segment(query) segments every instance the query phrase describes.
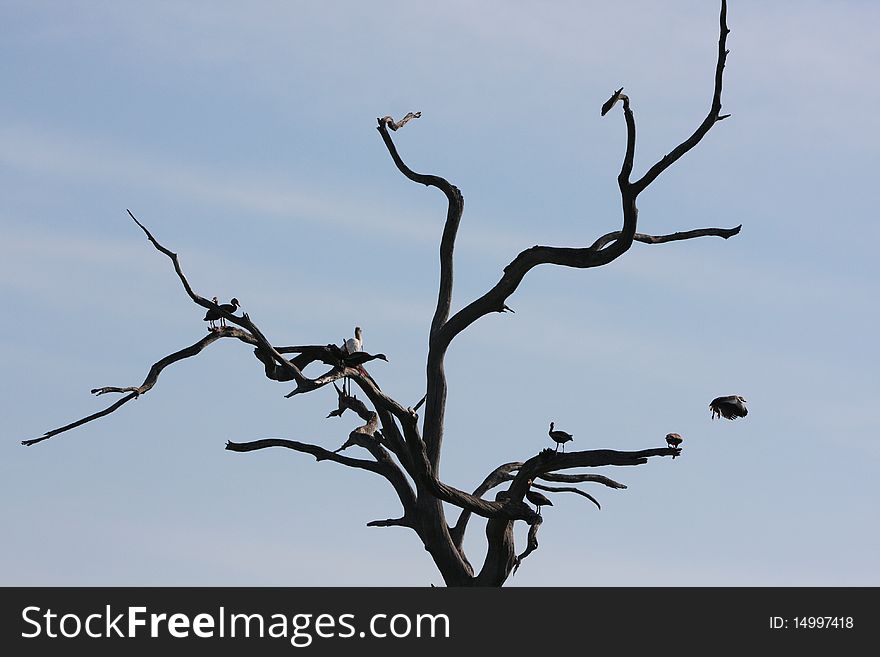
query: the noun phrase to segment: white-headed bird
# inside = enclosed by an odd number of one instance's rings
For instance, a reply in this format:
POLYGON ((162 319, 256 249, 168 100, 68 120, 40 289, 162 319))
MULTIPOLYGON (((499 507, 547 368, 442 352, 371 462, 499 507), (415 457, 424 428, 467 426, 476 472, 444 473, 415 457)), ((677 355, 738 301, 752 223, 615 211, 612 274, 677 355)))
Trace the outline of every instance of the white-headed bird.
MULTIPOLYGON (((683 441, 682 437, 677 433, 668 433, 665 438, 668 447, 673 448, 678 447, 683 441)), ((676 459, 676 454, 671 457, 676 459)))

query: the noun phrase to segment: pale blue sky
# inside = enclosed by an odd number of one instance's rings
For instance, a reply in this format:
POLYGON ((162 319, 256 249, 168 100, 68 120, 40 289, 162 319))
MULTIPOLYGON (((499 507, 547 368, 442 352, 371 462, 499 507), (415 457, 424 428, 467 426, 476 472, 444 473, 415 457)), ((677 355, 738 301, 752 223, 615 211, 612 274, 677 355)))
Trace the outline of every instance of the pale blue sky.
MULTIPOLYGON (((467 201, 457 250, 456 308, 486 291, 518 251, 534 244, 584 245, 621 224, 616 184, 625 133, 619 109, 602 119, 598 107, 621 84, 630 96, 638 127, 637 175, 691 132, 709 108, 717 37, 716 1, 620 2, 355 3, 0 2, 0 271, 6 326, 0 338, 2 418, 0 583, 8 585, 425 585, 442 581, 413 533, 364 527, 367 521, 397 515, 397 500, 383 479, 281 449, 239 455, 222 450, 225 442, 281 436, 337 448, 357 421, 323 419, 336 403, 332 389, 284 400, 291 386, 267 381, 248 347, 224 342, 166 371, 153 391, 109 417, 25 450, 18 442, 102 408, 111 400, 89 396, 92 387, 138 385, 154 361, 204 335, 203 312, 187 299, 171 269, 124 213, 128 207, 180 258, 193 286, 204 296, 235 297, 276 345, 338 342, 360 323, 368 350, 387 353, 391 361, 369 368, 385 390, 408 405, 422 397, 426 334, 436 290, 437 246, 445 210, 442 194, 410 183, 396 171, 375 129, 376 116, 424 113, 394 137, 411 168, 445 176, 461 188, 467 201)), ((541 266, 509 301, 517 314, 486 317, 455 342, 447 360, 450 389, 443 479, 470 490, 498 463, 528 458, 546 445, 549 420, 576 435, 572 449, 659 447, 670 430, 685 436, 683 458, 603 471, 630 486, 625 492, 595 487, 602 511, 577 496, 557 494, 541 528, 540 545, 509 585, 879 585, 877 378, 878 275, 875 177, 878 165, 877 3, 731 1, 728 65, 723 100, 729 118, 640 197, 640 230, 654 234, 707 226, 745 226, 739 237, 635 247, 611 266, 589 272, 541 266), (751 404, 743 422, 711 422, 707 402, 721 394, 743 394, 751 404)), ((482 525, 471 524, 470 561, 481 563, 482 525)))

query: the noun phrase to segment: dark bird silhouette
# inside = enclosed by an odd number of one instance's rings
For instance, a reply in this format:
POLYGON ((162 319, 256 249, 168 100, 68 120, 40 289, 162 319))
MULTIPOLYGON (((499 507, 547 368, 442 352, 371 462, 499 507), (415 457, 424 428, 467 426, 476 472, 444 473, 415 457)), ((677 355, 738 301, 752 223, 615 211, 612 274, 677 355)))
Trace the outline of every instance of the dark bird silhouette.
POLYGON ((620 98, 623 87, 614 92, 610 98, 602 105, 601 112, 602 116, 606 115, 612 108, 620 98))
MULTIPOLYGON (((228 304, 223 304, 219 306, 221 310, 225 311, 226 313, 233 314, 240 305, 239 301, 236 298, 232 298, 228 304)), ((225 318, 221 315, 219 319, 222 328, 226 326, 225 318)))
POLYGON ((712 419, 723 417, 730 420, 733 420, 747 415, 748 411, 745 405, 746 401, 744 398, 738 395, 732 395, 715 398, 709 405, 712 415, 712 419))
MULTIPOLYGON (((362 351, 342 355, 342 365, 345 367, 355 367, 362 375, 368 379, 378 388, 378 384, 375 383, 362 365, 367 362, 378 359, 388 362, 388 358, 382 353, 373 355, 362 351)), ((346 376, 345 379, 348 384, 348 390, 346 394, 350 394, 350 384, 349 377, 346 376)))
MULTIPOLYGON (((210 330, 214 330, 216 327, 215 321, 219 319, 221 328, 226 326, 225 318, 220 311, 224 311, 231 314, 239 307, 239 302, 236 298, 232 298, 229 304, 222 304, 218 306, 219 310, 216 308, 209 309, 204 317, 204 321, 209 321, 210 330)), ((217 305, 217 297, 213 297, 212 300, 217 305)))
MULTIPOLYGON (((678 447, 683 441, 682 437, 676 433, 668 433, 665 438, 668 446, 671 447, 678 447)), ((672 458, 675 459, 677 455, 673 454, 672 458)))
POLYGON ((538 515, 541 515, 541 507, 546 505, 553 506, 552 502, 544 495, 537 491, 531 490, 532 481, 531 479, 526 483, 529 487, 525 495, 527 500, 536 505, 538 515))
MULTIPOLYGON (((209 330, 214 331, 216 328, 216 321, 220 316, 219 312, 215 309, 209 309, 205 315, 203 321, 209 321, 209 330)), ((218 299, 216 296, 212 298, 212 302, 216 305, 218 304, 218 299)))
POLYGON ((379 359, 388 362, 388 358, 383 354, 381 353, 373 355, 363 351, 356 352, 344 355, 342 359, 343 363, 347 366, 357 367, 372 360, 379 359))
POLYGON ((569 441, 573 441, 573 436, 565 431, 558 430, 554 430, 554 422, 550 422, 549 435, 557 444, 556 450, 558 451, 561 444, 563 453, 564 451, 564 444, 569 441))

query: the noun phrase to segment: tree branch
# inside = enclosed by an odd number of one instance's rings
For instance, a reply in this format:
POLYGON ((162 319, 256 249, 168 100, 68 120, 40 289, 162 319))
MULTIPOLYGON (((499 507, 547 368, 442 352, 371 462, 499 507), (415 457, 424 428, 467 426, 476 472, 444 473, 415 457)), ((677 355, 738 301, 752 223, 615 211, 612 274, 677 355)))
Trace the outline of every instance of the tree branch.
MULTIPOLYGON (((686 240, 696 238, 708 236, 714 236, 728 239, 740 233, 742 226, 741 224, 733 228, 707 228, 678 232, 666 235, 654 236, 636 232, 632 238, 636 241, 647 244, 655 244, 686 240)), ((606 234, 597 239, 589 248, 598 251, 606 246, 620 237, 620 231, 615 231, 606 234)))
POLYGON ((182 270, 177 254, 171 251, 159 243, 145 226, 138 221, 131 211, 127 210, 129 215, 137 225, 141 228, 155 248, 170 258, 177 274, 186 292, 195 303, 207 309, 217 311, 227 320, 243 328, 251 333, 257 341, 257 345, 267 354, 271 355, 282 369, 299 383, 304 383, 307 379, 294 364, 287 360, 275 349, 258 328, 250 319, 246 312, 241 318, 225 311, 217 305, 194 292, 182 270))
POLYGON ((392 131, 396 131, 402 127, 411 120, 421 117, 421 112, 408 112, 399 122, 395 122, 391 116, 385 116, 378 120, 381 125, 387 125, 392 131))
POLYGON ((397 168, 410 180, 428 186, 436 187, 444 193, 448 200, 447 215, 440 246, 440 278, 437 305, 430 329, 429 350, 426 369, 427 387, 427 398, 423 430, 429 460, 435 470, 439 469, 439 462, 442 443, 447 387, 443 360, 445 348, 435 349, 436 336, 447 319, 451 308, 453 289, 453 257, 455 241, 464 207, 464 200, 460 190, 442 177, 415 173, 403 162, 386 128, 391 118, 378 119, 378 130, 397 168))
MULTIPOLYGON (((377 460, 372 461, 344 456, 316 445, 283 439, 266 439, 242 443, 227 442, 225 449, 237 452, 245 452, 274 447, 282 447, 303 453, 311 454, 318 461, 329 460, 346 466, 370 471, 385 477, 392 485, 397 493, 404 510, 404 517, 412 516, 415 506, 415 496, 404 476, 388 455, 376 441, 365 437, 366 442, 358 444, 369 450, 377 460)), ((356 434, 352 432, 349 439, 356 434)))
MULTIPOLYGON (((505 481, 513 479, 509 473, 521 467, 522 462, 510 462, 499 466, 488 475, 480 485, 476 488, 472 494, 475 497, 481 497, 494 487, 505 481)), ((462 509, 459 518, 454 527, 450 529, 450 534, 456 547, 461 548, 468 523, 472 513, 469 509, 462 509)))
POLYGON ((554 492, 571 492, 585 497, 591 501, 601 510, 601 505, 593 496, 586 492, 575 487, 555 487, 539 484, 532 482, 532 488, 536 488, 547 491, 554 492))
POLYGON ((387 438, 379 430, 380 414, 369 409, 361 400, 347 394, 334 384, 338 398, 338 409, 327 416, 341 416, 346 409, 351 409, 364 420, 365 424, 353 430, 344 444, 333 453, 338 453, 351 446, 356 445, 368 450, 378 462, 386 464, 395 475, 389 480, 395 488, 405 508, 410 515, 415 505, 415 493, 398 466, 391 458, 385 448, 390 449, 400 460, 403 468, 407 469, 411 462, 392 420, 393 430, 387 438))
MULTIPOLYGON (((677 456, 681 452, 680 448, 665 447, 629 452, 610 450, 594 450, 562 453, 547 449, 523 463, 519 468, 511 486, 500 501, 490 502, 441 482, 428 468, 427 474, 422 476, 419 483, 424 486, 434 495, 443 501, 487 518, 530 521, 535 514, 522 500, 525 495, 528 481, 557 470, 582 467, 623 466, 633 466, 647 463, 648 458, 656 456, 677 456)), ((495 470, 499 470, 511 464, 506 464, 495 470)), ((487 479, 496 475, 494 471, 487 479)))
MULTIPOLYGON (((505 268, 501 280, 489 291, 457 312, 444 324, 432 345, 436 358, 441 361, 451 341, 475 321, 492 312, 502 312, 510 295, 514 293, 525 276, 534 267, 544 263, 579 268, 590 268, 606 265, 627 251, 635 238, 638 213, 635 203, 636 197, 663 171, 698 143, 715 122, 720 119, 722 76, 727 53, 726 37, 729 32, 726 23, 726 1, 722 0, 719 47, 712 107, 707 117, 694 134, 656 164, 636 183, 629 182, 635 148, 635 123, 628 97, 616 90, 606 106, 621 99, 627 128, 627 146, 618 182, 620 188, 624 219, 622 230, 596 240, 603 248, 570 248, 535 246, 522 252, 505 268)), ((687 238, 670 236, 662 241, 687 238)))
MULTIPOLYGON (((535 476, 546 481, 569 483, 593 482, 617 489, 627 489, 625 485, 602 475, 592 474, 565 474, 554 472, 545 472, 535 476)), ((500 465, 488 475, 472 494, 476 497, 481 497, 493 488, 505 482, 512 481, 516 478, 512 473, 522 467, 523 462, 511 462, 500 465)), ((450 533, 456 546, 460 548, 472 513, 467 509, 463 509, 460 514, 455 526, 450 529, 450 533)), ((570 488, 551 488, 533 482, 532 486, 552 491, 576 492, 590 498, 597 506, 601 506, 592 496, 578 489, 570 488)))
POLYGON ((367 527, 392 527, 396 526, 412 528, 412 523, 404 517, 399 518, 371 521, 367 523, 367 527))
POLYGON ((649 185, 665 170, 700 142, 714 124, 730 115, 721 115, 721 99, 723 80, 723 72, 727 58, 726 39, 730 31, 726 23, 727 9, 727 0, 722 0, 720 14, 720 32, 718 46, 718 53, 715 73, 713 97, 710 109, 706 117, 693 134, 681 143, 648 170, 641 179, 632 184, 636 196, 649 185))
POLYGON ((556 482, 573 483, 592 482, 599 483, 611 488, 620 489, 626 489, 627 486, 602 475, 590 474, 566 474, 551 472, 538 475, 538 478, 548 481, 556 482))
POLYGON ((618 179, 621 190, 629 186, 629 178, 633 169, 636 139, 636 132, 634 116, 631 110, 628 96, 621 94, 617 94, 622 101, 627 133, 627 139, 626 143, 625 154, 618 179))
POLYGON ((382 465, 374 461, 343 456, 319 446, 286 439, 272 438, 240 443, 228 441, 225 447, 226 450, 237 452, 246 452, 275 447, 282 447, 314 456, 317 461, 329 460, 350 467, 367 470, 380 474, 384 474, 382 465))
POLYGON ((538 548, 537 533, 542 521, 541 516, 538 516, 536 520, 531 525, 528 534, 527 543, 527 547, 521 554, 516 557, 512 572, 512 574, 515 574, 524 559, 527 557, 538 548))
POLYGON ((155 385, 161 372, 168 366, 179 361, 196 355, 208 346, 222 337, 238 337, 242 339, 244 335, 238 335, 234 329, 227 328, 212 332, 194 344, 171 354, 161 359, 152 365, 143 383, 137 387, 114 387, 110 386, 92 389, 91 393, 97 396, 110 393, 130 393, 105 409, 59 428, 48 431, 39 438, 22 441, 21 445, 30 446, 110 414, 128 402, 149 391, 155 385))

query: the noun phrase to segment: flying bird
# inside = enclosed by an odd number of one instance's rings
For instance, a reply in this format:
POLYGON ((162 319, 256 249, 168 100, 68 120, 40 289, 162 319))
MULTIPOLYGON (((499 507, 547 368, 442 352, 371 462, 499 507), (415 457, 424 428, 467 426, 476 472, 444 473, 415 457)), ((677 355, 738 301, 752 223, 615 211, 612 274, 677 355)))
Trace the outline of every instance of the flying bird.
POLYGON ((614 92, 610 98, 602 105, 601 112, 601 117, 607 114, 621 97, 622 87, 614 92))
POLYGON ((715 398, 709 405, 712 415, 712 419, 723 417, 730 420, 733 420, 747 415, 748 411, 745 405, 746 401, 742 396, 736 395, 715 398))
POLYGON ((530 479, 527 483, 528 487, 526 494, 526 498, 532 503, 536 505, 538 515, 541 515, 541 507, 546 505, 553 506, 552 502, 544 495, 540 492, 531 490, 532 480, 530 479))
MULTIPOLYGON (((683 441, 682 437, 676 433, 670 433, 666 435, 665 439, 669 447, 678 447, 683 441)), ((675 453, 671 458, 676 458, 675 453)))
POLYGON ((554 430, 554 422, 550 422, 549 435, 557 444, 556 451, 558 451, 561 444, 563 453, 564 451, 564 444, 569 441, 573 440, 573 436, 565 431, 558 430, 554 430))

